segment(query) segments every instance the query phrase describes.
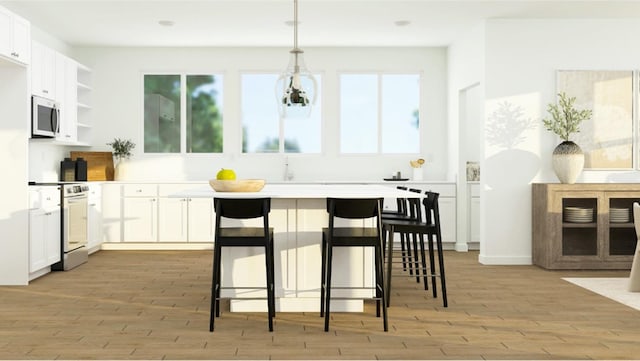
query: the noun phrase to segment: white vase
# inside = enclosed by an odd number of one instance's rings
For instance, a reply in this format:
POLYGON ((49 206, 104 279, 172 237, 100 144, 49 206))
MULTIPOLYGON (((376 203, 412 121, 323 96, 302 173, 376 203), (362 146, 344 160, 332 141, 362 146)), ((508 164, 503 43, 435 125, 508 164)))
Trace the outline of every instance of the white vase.
POLYGON ((120 158, 117 162, 115 166, 114 173, 114 180, 117 181, 121 181, 126 179, 127 177, 128 172, 128 168, 130 165, 128 159, 124 158, 120 158))
POLYGON ((412 179, 415 181, 422 181, 423 179, 423 169, 420 167, 416 167, 418 168, 413 168, 413 175, 412 179))
POLYGON ((574 184, 582 171, 584 166, 584 155, 580 147, 572 141, 565 141, 561 143, 554 149, 552 157, 554 171, 561 183, 570 184, 574 184))

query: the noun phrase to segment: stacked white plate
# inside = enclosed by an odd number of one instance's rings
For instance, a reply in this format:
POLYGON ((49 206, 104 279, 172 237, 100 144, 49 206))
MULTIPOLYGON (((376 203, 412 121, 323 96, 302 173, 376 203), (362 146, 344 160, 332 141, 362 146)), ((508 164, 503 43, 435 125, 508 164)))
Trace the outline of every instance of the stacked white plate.
POLYGON ((610 213, 610 222, 615 223, 625 223, 630 222, 630 209, 628 208, 610 208, 609 215, 610 213))
POLYGON ((576 223, 588 223, 593 222, 594 216, 594 208, 574 207, 564 207, 564 216, 565 222, 576 223))

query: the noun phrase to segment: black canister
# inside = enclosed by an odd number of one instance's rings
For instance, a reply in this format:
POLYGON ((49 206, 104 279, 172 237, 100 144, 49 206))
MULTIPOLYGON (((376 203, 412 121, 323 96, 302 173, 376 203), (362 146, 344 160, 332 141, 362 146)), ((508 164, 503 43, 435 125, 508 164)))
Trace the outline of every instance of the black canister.
POLYGON ((70 158, 64 158, 64 160, 60 162, 60 181, 75 181, 75 174, 76 162, 74 161, 70 158))
POLYGON ((82 157, 78 157, 75 162, 75 180, 78 181, 87 181, 87 162, 82 157))

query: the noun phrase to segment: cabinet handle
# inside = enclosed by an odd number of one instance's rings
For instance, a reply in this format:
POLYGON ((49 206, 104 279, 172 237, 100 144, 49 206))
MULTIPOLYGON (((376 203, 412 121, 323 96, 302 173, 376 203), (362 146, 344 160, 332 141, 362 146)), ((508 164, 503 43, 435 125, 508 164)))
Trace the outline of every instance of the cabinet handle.
POLYGON ((52 212, 46 212, 45 215, 50 216, 48 215, 52 215, 52 212))
POLYGON ((48 90, 43 89, 43 93, 48 94, 48 90))
POLYGON ((88 205, 93 207, 97 205, 94 203, 90 203, 92 204, 88 204, 88 205))
POLYGON ((142 189, 137 189, 136 191, 137 193, 141 193, 142 191, 142 189))

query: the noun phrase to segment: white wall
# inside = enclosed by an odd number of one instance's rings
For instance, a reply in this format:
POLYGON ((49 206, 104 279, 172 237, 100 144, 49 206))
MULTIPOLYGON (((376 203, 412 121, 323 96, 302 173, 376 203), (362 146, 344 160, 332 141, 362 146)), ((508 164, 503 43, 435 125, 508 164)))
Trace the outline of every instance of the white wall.
POLYGON ((0 245, 0 285, 25 285, 28 281, 28 246, 29 242, 28 233, 28 198, 27 173, 29 125, 29 92, 27 86, 27 68, 6 62, 0 58, 0 116, 0 163, 2 167, 3 174, 1 178, 0 227, 1 238, 0 245))
POLYGON ((448 171, 448 177, 457 181, 457 236, 456 251, 467 251, 469 205, 467 197, 466 170, 466 161, 482 161, 483 136, 482 138, 483 117, 485 44, 484 22, 460 36, 448 49, 448 145, 447 150, 449 154, 448 171))
MULTIPOLYGON (((134 150, 130 178, 138 180, 206 180, 212 178, 220 167, 235 168, 243 178, 259 177, 269 180, 283 180, 284 156, 269 154, 248 155, 240 153, 241 145, 239 72, 248 71, 281 72, 288 63, 289 49, 285 48, 80 48, 75 51, 80 61, 93 69, 93 81, 94 151, 111 151, 106 144, 116 137, 132 139, 138 146, 134 150), (155 72, 222 72, 224 76, 224 155, 146 155, 142 153, 143 136, 142 73, 155 72)), ((360 71, 423 71, 421 114, 423 152, 419 155, 428 160, 424 176, 425 180, 446 180, 447 165, 446 84, 446 48, 304 48, 306 64, 313 72, 323 72, 323 129, 326 141, 322 155, 289 155, 289 164, 295 180, 378 180, 398 170, 410 176, 412 170, 408 162, 417 155, 371 156, 345 156, 338 154, 338 88, 337 72, 360 71)))
MULTIPOLYGON (((640 23, 632 20, 491 20, 486 23, 486 113, 484 132, 484 158, 481 171, 483 184, 481 211, 484 217, 480 261, 486 264, 531 264, 531 182, 558 182, 551 168, 551 153, 559 141, 555 136, 543 128, 540 119, 546 115, 546 104, 555 101, 555 71, 560 69, 605 70, 632 70, 640 68, 640 49, 634 36, 640 31, 640 23)), ((640 178, 638 172, 585 171, 578 182, 626 180, 638 182, 640 178)))

